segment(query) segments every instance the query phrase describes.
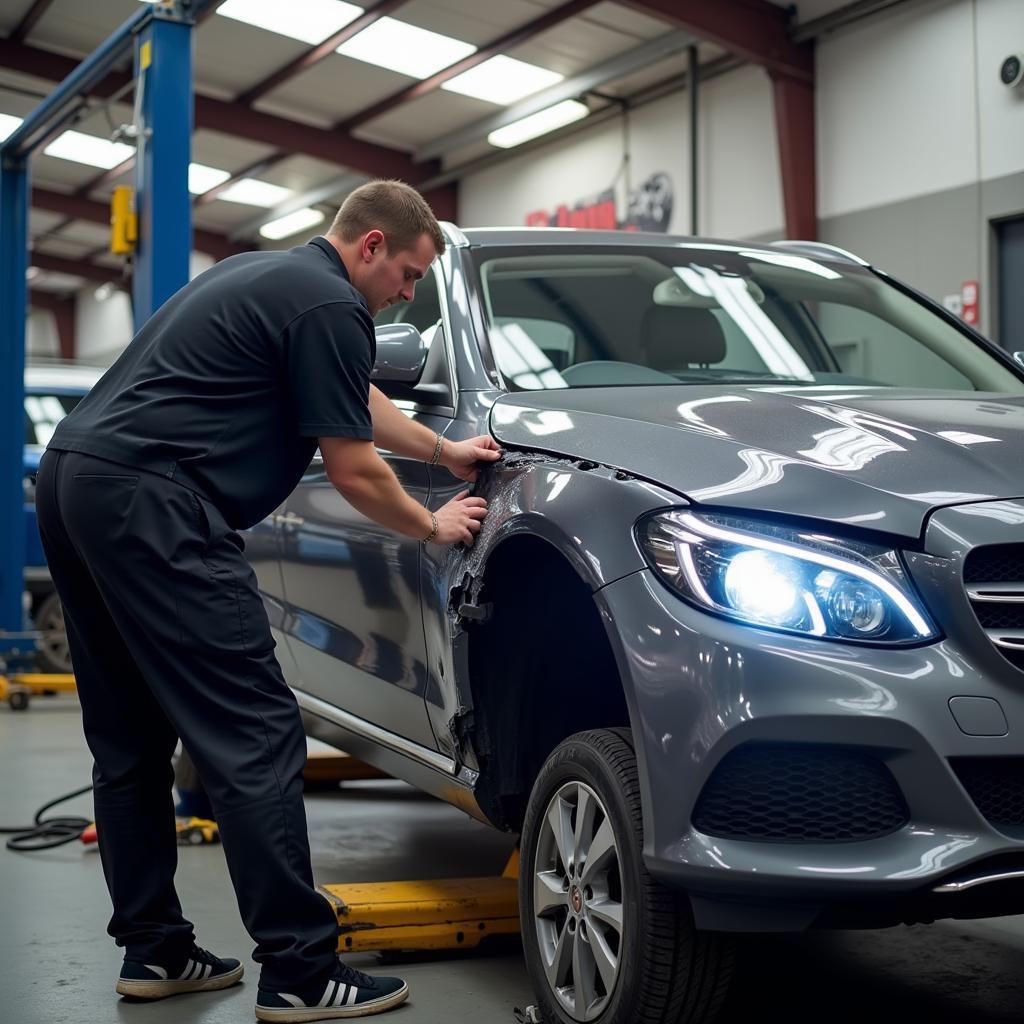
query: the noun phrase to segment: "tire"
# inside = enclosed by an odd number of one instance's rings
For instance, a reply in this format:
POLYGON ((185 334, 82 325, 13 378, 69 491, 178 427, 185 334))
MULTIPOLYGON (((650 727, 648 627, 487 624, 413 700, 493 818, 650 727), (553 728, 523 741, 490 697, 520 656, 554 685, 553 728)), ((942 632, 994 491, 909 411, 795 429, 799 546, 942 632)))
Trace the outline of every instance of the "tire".
POLYGON ((14 711, 28 710, 30 703, 30 698, 27 691, 19 690, 10 693, 8 700, 10 708, 14 711))
POLYGON ((522 935, 527 967, 545 1024, 710 1024, 722 1007, 732 974, 733 950, 728 938, 695 930, 687 898, 658 884, 647 871, 642 861, 642 813, 636 760, 629 729, 584 731, 563 741, 547 759, 533 787, 522 832, 519 901, 522 935))
POLYGON ((62 608, 56 591, 49 593, 40 603, 33 618, 36 630, 43 634, 37 646, 36 661, 38 669, 42 672, 69 674, 73 672, 65 628, 62 608))

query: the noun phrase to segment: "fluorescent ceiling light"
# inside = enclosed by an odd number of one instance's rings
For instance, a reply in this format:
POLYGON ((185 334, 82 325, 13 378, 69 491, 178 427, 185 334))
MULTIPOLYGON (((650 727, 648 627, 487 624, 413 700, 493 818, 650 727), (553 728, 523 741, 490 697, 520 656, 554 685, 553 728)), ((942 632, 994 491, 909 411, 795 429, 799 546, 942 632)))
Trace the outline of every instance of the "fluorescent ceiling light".
POLYGON ((219 200, 268 208, 276 206, 292 195, 292 190, 253 178, 242 178, 217 195, 219 200))
POLYGON ((499 54, 442 84, 442 89, 502 105, 509 105, 524 97, 554 85, 563 80, 564 76, 556 72, 499 54))
POLYGON ((0 143, 7 138, 21 125, 23 119, 15 116, 0 113, 0 143))
POLYGON ((43 151, 47 155, 104 169, 111 169, 135 154, 135 147, 123 143, 113 142, 73 130, 67 130, 50 143, 43 151))
POLYGON ((250 0, 227 0, 217 8, 217 14, 310 44, 319 44, 352 21, 363 12, 363 8, 340 0, 250 0))
POLYGON ((336 52, 346 56, 392 70, 422 80, 475 52, 477 48, 470 44, 384 16, 342 44, 336 52))
POLYGON ((324 220, 324 214, 316 209, 307 207, 267 223, 260 228, 260 234, 264 237, 272 240, 276 240, 289 237, 324 220))
POLYGON ((511 148, 583 118, 589 114, 589 109, 586 105, 575 100, 567 100, 493 131, 487 136, 487 140, 491 145, 502 148, 511 148))
POLYGON ((231 177, 230 172, 197 163, 190 163, 188 170, 188 188, 190 193, 198 195, 206 192, 227 180, 231 177))

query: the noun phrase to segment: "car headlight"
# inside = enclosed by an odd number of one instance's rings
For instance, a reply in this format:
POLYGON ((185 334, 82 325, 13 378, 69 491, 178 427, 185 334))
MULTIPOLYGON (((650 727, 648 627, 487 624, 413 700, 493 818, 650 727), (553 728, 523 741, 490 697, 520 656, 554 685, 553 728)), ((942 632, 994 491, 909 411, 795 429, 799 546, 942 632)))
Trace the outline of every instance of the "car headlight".
POLYGON ((760 627, 834 640, 888 644, 912 644, 936 638, 939 634, 917 598, 894 549, 723 515, 697 515, 685 509, 652 514, 638 523, 637 532, 642 550, 662 580, 683 598, 701 608, 760 627))

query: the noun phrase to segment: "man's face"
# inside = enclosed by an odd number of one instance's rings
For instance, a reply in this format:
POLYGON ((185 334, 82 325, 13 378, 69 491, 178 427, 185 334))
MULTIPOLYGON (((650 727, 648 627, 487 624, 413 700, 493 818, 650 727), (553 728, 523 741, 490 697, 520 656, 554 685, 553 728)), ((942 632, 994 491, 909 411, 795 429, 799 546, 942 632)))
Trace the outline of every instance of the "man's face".
POLYGON ((409 302, 413 299, 416 282, 424 276, 436 254, 430 235, 424 233, 412 247, 392 253, 388 248, 385 237, 379 232, 369 232, 363 241, 362 258, 352 283, 366 299, 371 315, 375 315, 383 309, 397 302, 409 302))

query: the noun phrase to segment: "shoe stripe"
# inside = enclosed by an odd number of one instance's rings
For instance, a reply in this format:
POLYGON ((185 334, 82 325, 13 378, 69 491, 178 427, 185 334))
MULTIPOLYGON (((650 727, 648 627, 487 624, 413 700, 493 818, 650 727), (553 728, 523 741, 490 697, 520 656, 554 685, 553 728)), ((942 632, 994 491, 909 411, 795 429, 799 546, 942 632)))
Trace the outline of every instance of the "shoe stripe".
POLYGON ((350 986, 349 993, 344 1005, 354 1005, 359 991, 356 986, 350 986))
POLYGON ((148 970, 159 976, 163 980, 168 980, 168 973, 166 969, 156 965, 145 964, 144 967, 148 970))
POLYGON ((325 1008, 333 1005, 334 996, 336 995, 339 984, 340 983, 331 979, 327 985, 323 996, 318 1006, 325 1008))
POLYGON ((339 987, 336 994, 333 1004, 335 1006, 341 1006, 346 1005, 346 996, 351 986, 346 983, 339 983, 339 987))
POLYGON ((199 961, 193 961, 193 966, 189 973, 188 980, 197 980, 202 976, 203 966, 199 961))
POLYGON ((299 997, 292 994, 280 992, 277 995, 292 1006, 298 1009, 306 1008, 306 1005, 299 997))
POLYGON ((213 965, 206 965, 203 970, 201 977, 201 980, 206 980, 211 976, 213 969, 213 965))

